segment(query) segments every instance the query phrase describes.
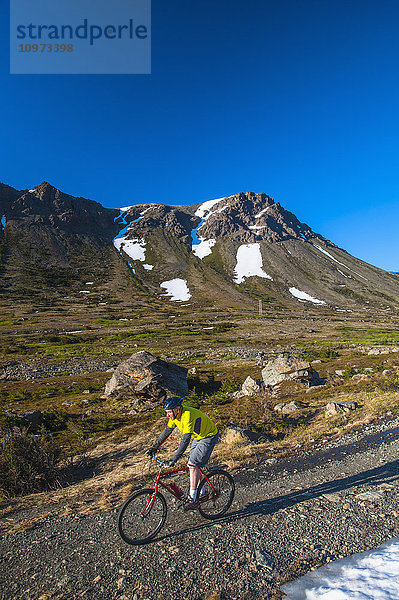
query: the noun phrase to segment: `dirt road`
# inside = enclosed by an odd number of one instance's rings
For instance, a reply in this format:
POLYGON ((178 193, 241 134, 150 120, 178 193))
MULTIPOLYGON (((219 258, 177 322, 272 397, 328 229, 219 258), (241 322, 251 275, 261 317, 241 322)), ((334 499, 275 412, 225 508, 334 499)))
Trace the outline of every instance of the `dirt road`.
POLYGON ((5 535, 0 544, 0 599, 5 600, 93 599, 146 600, 198 600, 211 596, 227 600, 249 598, 265 599, 280 598, 279 585, 331 560, 370 548, 399 535, 399 419, 392 418, 332 442, 326 442, 305 453, 271 463, 262 462, 254 469, 241 471, 235 475, 237 487, 235 500, 228 514, 218 522, 205 521, 196 513, 184 513, 168 500, 169 511, 166 526, 152 543, 141 547, 126 546, 118 536, 116 524, 117 511, 83 517, 78 515, 42 519, 29 532, 5 535))

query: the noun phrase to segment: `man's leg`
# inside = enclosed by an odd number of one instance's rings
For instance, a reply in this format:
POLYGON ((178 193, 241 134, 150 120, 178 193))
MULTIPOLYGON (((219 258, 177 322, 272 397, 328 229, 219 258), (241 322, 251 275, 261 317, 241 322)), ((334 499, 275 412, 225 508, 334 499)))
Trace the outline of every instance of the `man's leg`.
POLYGON ((194 440, 191 447, 188 464, 190 475, 190 496, 194 502, 197 500, 197 490, 202 478, 200 471, 197 465, 201 466, 201 468, 207 464, 213 449, 218 440, 218 434, 210 438, 206 438, 199 440, 194 440))
POLYGON ((190 477, 190 495, 191 499, 195 502, 197 499, 197 491, 199 484, 201 480, 201 475, 198 467, 195 465, 189 462, 188 464, 190 477))

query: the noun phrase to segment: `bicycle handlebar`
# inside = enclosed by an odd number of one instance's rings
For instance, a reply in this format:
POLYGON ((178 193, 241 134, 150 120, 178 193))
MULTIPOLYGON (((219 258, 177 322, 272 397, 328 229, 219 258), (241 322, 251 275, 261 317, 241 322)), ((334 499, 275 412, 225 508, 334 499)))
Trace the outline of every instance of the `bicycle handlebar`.
POLYGON ((159 459, 155 456, 155 453, 153 453, 151 454, 151 458, 152 458, 158 462, 161 467, 165 466, 165 463, 159 459))

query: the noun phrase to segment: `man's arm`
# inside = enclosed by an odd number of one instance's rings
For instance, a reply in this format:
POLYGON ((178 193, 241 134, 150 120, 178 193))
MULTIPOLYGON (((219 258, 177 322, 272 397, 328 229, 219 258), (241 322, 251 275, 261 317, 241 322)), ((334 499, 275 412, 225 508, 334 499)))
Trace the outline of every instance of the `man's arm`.
POLYGON ((152 447, 148 449, 147 454, 151 455, 155 453, 162 444, 169 436, 173 431, 173 428, 166 426, 152 447))
POLYGON ((175 463, 179 460, 185 451, 189 444, 191 439, 191 433, 187 433, 183 435, 183 436, 179 446, 172 458, 171 462, 175 463))
POLYGON ((168 438, 173 431, 173 428, 166 426, 158 438, 154 446, 157 449, 162 445, 164 441, 168 438))

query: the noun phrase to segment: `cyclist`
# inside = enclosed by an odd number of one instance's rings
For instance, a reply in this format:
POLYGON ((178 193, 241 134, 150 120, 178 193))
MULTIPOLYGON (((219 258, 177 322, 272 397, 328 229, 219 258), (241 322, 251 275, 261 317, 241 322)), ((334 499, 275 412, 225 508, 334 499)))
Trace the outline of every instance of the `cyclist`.
POLYGON ((189 444, 192 437, 194 438, 191 446, 188 460, 188 464, 190 477, 190 495, 188 501, 184 506, 184 510, 189 510, 196 507, 197 499, 197 490, 201 479, 201 475, 198 467, 204 467, 207 463, 219 437, 217 428, 213 421, 206 415, 198 409, 190 407, 182 407, 183 399, 180 397, 168 397, 164 403, 164 408, 169 419, 167 425, 160 435, 155 443, 147 452, 150 456, 156 452, 161 445, 170 435, 176 427, 183 435, 180 445, 173 456, 165 465, 172 467, 182 456, 189 444))

